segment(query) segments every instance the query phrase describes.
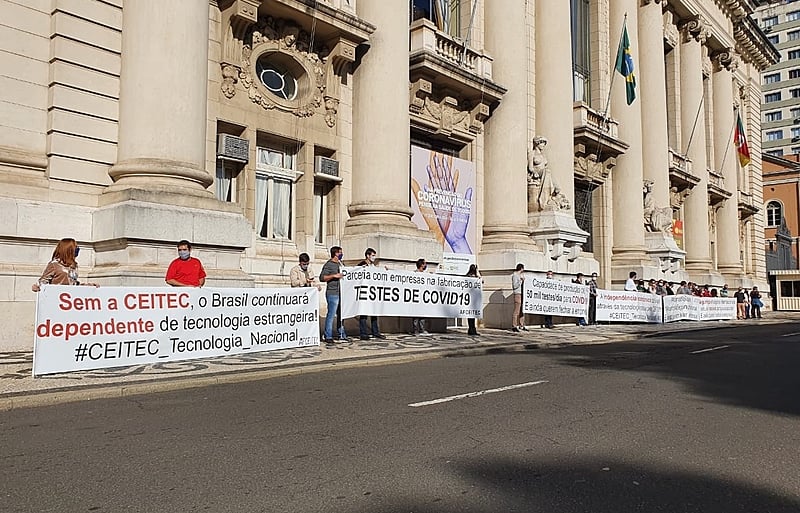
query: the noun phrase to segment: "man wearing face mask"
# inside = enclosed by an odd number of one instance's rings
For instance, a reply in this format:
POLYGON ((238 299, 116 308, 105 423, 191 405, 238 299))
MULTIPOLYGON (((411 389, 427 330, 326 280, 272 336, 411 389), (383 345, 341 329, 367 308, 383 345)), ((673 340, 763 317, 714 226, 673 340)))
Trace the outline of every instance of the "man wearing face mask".
POLYGON ((166 283, 172 286, 183 287, 202 287, 205 283, 206 273, 199 259, 191 257, 191 243, 186 240, 182 240, 177 244, 178 258, 172 261, 167 271, 165 279, 166 283))
POLYGON ((290 281, 291 287, 306 287, 317 286, 319 290, 321 287, 316 283, 316 279, 310 267, 310 256, 306 253, 301 253, 299 256, 299 264, 291 269, 290 274, 290 281))
MULTIPOLYGON (((360 340, 368 340, 372 337, 380 339, 386 339, 386 336, 381 333, 378 324, 378 317, 374 316, 371 317, 371 323, 368 329, 368 316, 364 315, 359 315, 359 324, 360 340), (371 337, 370 334, 370 328, 371 330, 371 337)), ((376 267, 377 252, 372 248, 367 248, 365 251, 365 259, 358 263, 359 266, 366 267, 376 267)))
POLYGON ((340 341, 347 341, 346 331, 341 323, 340 302, 340 280, 343 276, 341 269, 341 261, 343 257, 342 247, 335 246, 330 249, 331 258, 323 266, 319 277, 320 281, 327 284, 326 292, 327 310, 324 331, 324 339, 326 343, 330 345, 334 343, 333 336, 333 325, 334 319, 338 317, 337 323, 340 341))

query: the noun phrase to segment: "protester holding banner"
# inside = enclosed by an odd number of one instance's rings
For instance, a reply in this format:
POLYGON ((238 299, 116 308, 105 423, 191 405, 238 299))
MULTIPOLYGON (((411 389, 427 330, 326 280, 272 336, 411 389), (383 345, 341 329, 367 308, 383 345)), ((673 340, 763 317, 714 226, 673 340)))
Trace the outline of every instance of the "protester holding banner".
POLYGON ((330 248, 331 258, 324 264, 319 277, 320 281, 327 284, 326 293, 327 311, 324 329, 324 339, 327 344, 333 344, 333 325, 334 319, 336 319, 340 341, 348 341, 341 319, 340 304, 340 280, 343 276, 341 269, 341 260, 343 257, 342 247, 334 246, 330 248))
MULTIPOLYGON (((476 330, 476 320, 473 316, 468 319, 468 335, 473 336, 477 336, 479 335, 476 330)), ((468 271, 465 276, 467 277, 482 278, 478 270, 478 266, 475 264, 471 264, 468 271)))
MULTIPOLYGON (((380 339, 386 339, 385 335, 381 334, 378 323, 378 316, 359 315, 359 324, 360 340, 370 340, 370 330, 368 329, 367 322, 368 317, 371 317, 371 336, 380 339)), ((364 267, 372 268, 376 267, 377 252, 372 248, 367 248, 365 251, 365 259, 361 261, 358 265, 364 267)))
POLYGON ((742 287, 739 287, 736 293, 734 293, 734 298, 736 299, 737 313, 737 319, 745 319, 746 317, 745 302, 746 304, 746 295, 742 287))
MULTIPOLYGON (((544 323, 542 327, 550 329, 554 329, 553 316, 551 315, 544 315, 544 323)), ((550 280, 554 279, 554 275, 552 270, 548 270, 546 274, 546 280, 550 280)))
POLYGON ((51 260, 47 265, 38 281, 32 287, 32 291, 37 292, 41 291, 41 285, 49 284, 60 285, 77 285, 98 286, 93 283, 87 283, 81 284, 78 280, 77 264, 76 259, 80 251, 80 249, 75 239, 69 238, 65 238, 60 240, 53 252, 51 260))
POLYGON ((637 285, 635 280, 637 276, 637 273, 633 271, 629 272, 629 277, 626 281, 624 288, 625 291, 633 291, 633 292, 637 291, 637 285))
MULTIPOLYGON (((426 329, 425 323, 425 319, 420 317, 412 317, 412 330, 411 334, 415 336, 420 335, 426 336, 430 334, 426 329)), ((419 258, 416 263, 416 272, 425 272, 427 268, 427 261, 423 258, 419 258)))
POLYGON ((178 258, 172 261, 167 271, 165 278, 166 283, 175 287, 202 287, 205 283, 206 273, 199 259, 191 257, 191 243, 187 240, 182 240, 177 243, 178 258))
POLYGON ((597 324, 596 316, 597 302, 597 273, 592 273, 591 278, 587 284, 589 287, 589 324, 593 325, 597 324))
MULTIPOLYGON (((580 285, 584 285, 584 277, 583 273, 578 272, 580 273, 577 273, 576 278, 572 280, 572 283, 580 285)), ((586 324, 586 319, 582 317, 576 321, 576 325, 579 326, 585 326, 586 324)))
POLYGON ((524 264, 518 263, 514 272, 511 276, 512 286, 512 293, 514 301, 514 309, 512 321, 512 331, 516 332, 527 329, 524 322, 524 314, 522 308, 522 296, 525 277, 524 276, 524 264))

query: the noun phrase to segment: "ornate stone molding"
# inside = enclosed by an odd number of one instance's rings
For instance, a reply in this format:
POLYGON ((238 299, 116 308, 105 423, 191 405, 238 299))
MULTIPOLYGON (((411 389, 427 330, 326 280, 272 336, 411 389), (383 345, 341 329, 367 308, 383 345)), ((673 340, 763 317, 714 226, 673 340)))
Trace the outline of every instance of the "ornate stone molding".
POLYGON ((577 178, 599 185, 604 184, 616 163, 615 157, 609 157, 603 160, 598 159, 597 153, 592 152, 583 144, 575 144, 574 169, 574 173, 577 178))
POLYGON ((687 43, 693 41, 704 43, 708 36, 708 25, 700 15, 695 15, 695 16, 685 21, 679 25, 680 33, 681 31, 682 42, 687 43))
POLYGON ((334 93, 327 91, 327 77, 332 71, 326 61, 331 52, 325 45, 311 49, 311 36, 291 20, 277 19, 269 16, 261 19, 248 29, 242 50, 241 67, 238 78, 252 102, 267 110, 274 109, 293 114, 298 117, 311 117, 325 103, 325 111, 326 121, 329 126, 335 126, 337 109, 333 107, 333 99, 338 107, 338 99, 334 93), (255 61, 261 55, 266 53, 280 54, 289 57, 303 68, 307 87, 298 84, 301 96, 291 101, 283 101, 271 94, 261 86, 255 74, 255 61))
POLYGON ((691 193, 691 188, 680 189, 676 186, 672 186, 670 189, 670 206, 675 209, 679 209, 683 204, 685 200, 691 193))
POLYGON ((656 205, 653 197, 652 190, 654 183, 652 180, 645 180, 643 184, 643 207, 644 225, 647 232, 655 232, 672 233, 672 211, 671 207, 661 207, 656 205))
POLYGON ((663 14, 663 23, 662 21, 665 44, 674 49, 679 44, 680 38, 680 32, 674 22, 674 16, 672 12, 666 9, 663 14))
POLYGON ((716 72, 722 71, 723 69, 732 72, 736 70, 738 66, 738 58, 733 48, 728 48, 724 50, 716 52, 711 55, 713 66, 713 71, 716 72))
POLYGON ((470 108, 468 103, 460 100, 454 96, 444 93, 444 97, 434 96, 434 88, 432 82, 423 78, 419 78, 410 84, 409 93, 409 110, 416 119, 431 128, 435 129, 437 133, 448 136, 455 135, 460 139, 470 140, 483 129, 483 124, 490 115, 489 105, 481 102, 470 108))
POLYGON ((560 185, 554 179, 546 157, 544 153, 544 148, 547 144, 547 138, 537 135, 533 140, 531 148, 528 153, 527 177, 528 197, 528 213, 547 211, 570 211, 572 207, 570 201, 561 191, 560 185))

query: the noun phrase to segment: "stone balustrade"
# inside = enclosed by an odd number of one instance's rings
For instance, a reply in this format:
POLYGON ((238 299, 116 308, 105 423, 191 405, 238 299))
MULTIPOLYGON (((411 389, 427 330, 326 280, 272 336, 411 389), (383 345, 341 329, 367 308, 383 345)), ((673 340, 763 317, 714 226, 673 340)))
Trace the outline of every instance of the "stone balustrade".
POLYGON ((481 77, 488 79, 492 79, 492 60, 487 56, 465 45, 465 43, 443 32, 439 31, 434 23, 426 19, 414 20, 410 27, 411 49, 412 53, 422 50, 429 52, 452 64, 481 77))

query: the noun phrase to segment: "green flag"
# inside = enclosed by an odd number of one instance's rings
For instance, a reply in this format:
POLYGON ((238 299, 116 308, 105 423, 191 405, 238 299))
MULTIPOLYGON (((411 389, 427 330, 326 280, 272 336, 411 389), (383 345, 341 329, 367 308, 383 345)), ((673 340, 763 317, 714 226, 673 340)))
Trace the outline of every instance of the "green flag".
POLYGON ((626 99, 628 105, 632 104, 636 96, 636 82, 634 74, 634 64, 630 49, 630 44, 626 25, 624 23, 623 28, 622 36, 617 54, 615 68, 621 75, 625 77, 626 83, 626 99))

